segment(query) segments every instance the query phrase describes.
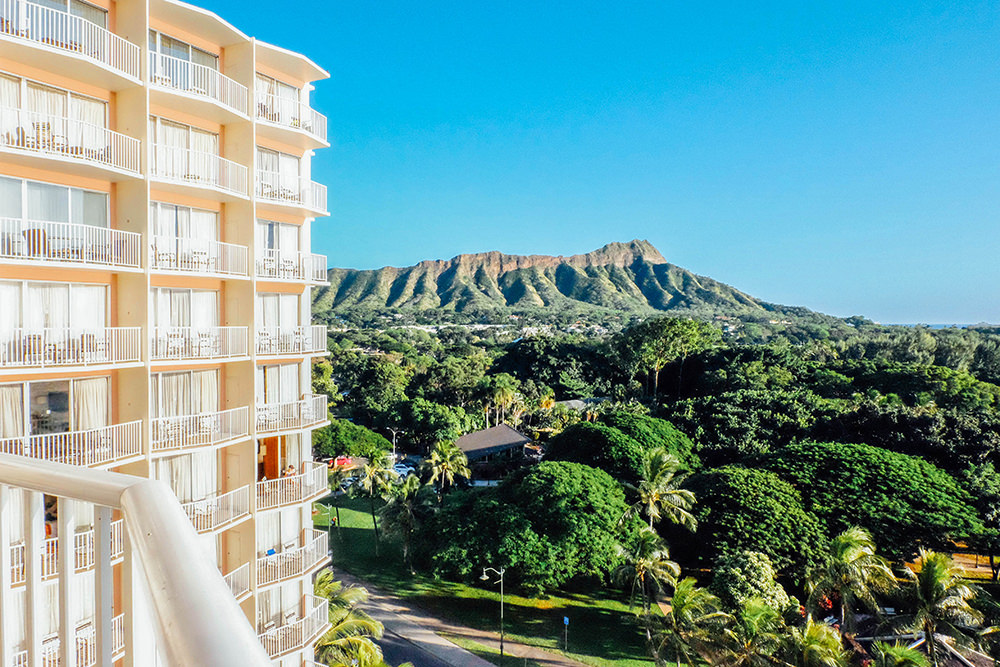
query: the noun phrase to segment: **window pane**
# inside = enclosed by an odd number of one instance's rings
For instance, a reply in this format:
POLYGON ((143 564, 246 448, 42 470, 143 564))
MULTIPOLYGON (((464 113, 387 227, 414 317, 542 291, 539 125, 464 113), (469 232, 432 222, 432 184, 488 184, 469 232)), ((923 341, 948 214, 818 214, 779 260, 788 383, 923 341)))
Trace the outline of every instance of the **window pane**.
POLYGON ((106 28, 106 11, 93 5, 77 0, 70 0, 70 13, 80 17, 103 28, 106 28))
POLYGON ((59 222, 69 222, 69 203, 68 188, 60 186, 35 182, 27 182, 27 218, 33 220, 59 222))
POLYGON ((186 61, 190 59, 189 51, 190 47, 185 43, 162 34, 160 37, 161 53, 178 58, 186 61))
POLYGON ((0 218, 21 218, 21 186, 22 182, 20 180, 0 177, 0 218))
POLYGON ((43 433, 60 433, 69 431, 70 418, 69 381, 30 382, 30 401, 31 431, 36 434, 43 433))
POLYGON ((218 58, 214 55, 193 47, 192 48, 191 59, 194 63, 208 67, 214 70, 218 70, 218 58))

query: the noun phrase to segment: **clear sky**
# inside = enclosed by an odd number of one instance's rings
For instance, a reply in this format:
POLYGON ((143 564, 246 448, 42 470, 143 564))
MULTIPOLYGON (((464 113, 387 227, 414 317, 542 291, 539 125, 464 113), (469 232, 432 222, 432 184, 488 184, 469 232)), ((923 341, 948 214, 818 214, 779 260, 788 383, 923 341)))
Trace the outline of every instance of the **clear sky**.
POLYGON ((319 152, 313 177, 329 186, 332 217, 318 220, 313 235, 316 251, 328 254, 331 266, 369 268, 490 250, 521 254, 571 254, 634 238, 647 238, 672 262, 767 300, 843 315, 861 314, 883 322, 1000 322, 1000 2, 682 2, 410 0, 261 2, 196 0, 257 37, 306 54, 331 72, 331 80, 319 83, 313 105, 329 117, 332 148, 319 152))

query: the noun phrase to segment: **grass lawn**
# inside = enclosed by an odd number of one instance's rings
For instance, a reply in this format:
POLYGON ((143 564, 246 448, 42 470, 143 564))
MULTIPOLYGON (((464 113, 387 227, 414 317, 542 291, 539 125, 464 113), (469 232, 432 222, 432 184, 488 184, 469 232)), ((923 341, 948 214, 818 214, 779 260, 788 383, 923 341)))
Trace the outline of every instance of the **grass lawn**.
MULTIPOLYGON (((621 592, 601 589, 587 592, 560 592, 545 599, 520 597, 509 592, 505 595, 505 620, 507 636, 513 641, 559 651, 563 645, 563 617, 570 618, 568 655, 582 662, 600 667, 647 667, 653 664, 646 656, 644 635, 621 592)), ((351 499, 341 496, 323 502, 340 504, 340 528, 334 529, 331 541, 334 567, 348 571, 402 597, 411 599, 438 616, 468 627, 497 631, 499 626, 499 593, 497 585, 485 588, 436 579, 424 574, 411 575, 403 566, 399 547, 383 540, 376 555, 369 501, 361 498, 351 499)), ((318 528, 327 527, 326 513, 321 512, 313 517, 318 528)))
POLYGON ((507 667, 541 667, 540 663, 534 661, 529 659, 519 658, 514 658, 508 655, 501 660, 498 649, 494 649, 480 644, 476 642, 463 637, 442 633, 441 635, 449 641, 483 659, 495 665, 507 667))

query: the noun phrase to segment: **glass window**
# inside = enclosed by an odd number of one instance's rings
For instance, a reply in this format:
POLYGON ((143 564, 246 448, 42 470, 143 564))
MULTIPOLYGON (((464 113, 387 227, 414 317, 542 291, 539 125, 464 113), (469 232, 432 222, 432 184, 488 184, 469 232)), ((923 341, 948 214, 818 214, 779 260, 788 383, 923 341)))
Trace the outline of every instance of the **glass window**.
POLYGON ((31 430, 32 434, 61 433, 70 431, 70 384, 68 380, 52 381, 33 382, 29 384, 31 430))
POLYGON ((69 8, 70 14, 80 17, 103 28, 107 28, 107 12, 103 9, 79 0, 70 0, 69 8))
POLYGON ((0 218, 21 218, 21 181, 15 179, 0 177, 0 218))
POLYGON ((69 222, 69 205, 68 188, 50 184, 27 181, 27 219, 51 222, 69 222))

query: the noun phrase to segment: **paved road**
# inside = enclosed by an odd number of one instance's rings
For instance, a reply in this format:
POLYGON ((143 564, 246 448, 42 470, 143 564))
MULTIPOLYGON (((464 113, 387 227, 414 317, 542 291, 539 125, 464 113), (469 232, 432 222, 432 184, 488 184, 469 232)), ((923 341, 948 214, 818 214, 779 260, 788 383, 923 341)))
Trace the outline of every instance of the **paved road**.
POLYGON ((405 662, 410 662, 416 667, 450 667, 449 663, 443 661, 390 631, 386 631, 385 635, 378 643, 382 648, 386 662, 391 665, 397 666, 405 662))

